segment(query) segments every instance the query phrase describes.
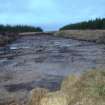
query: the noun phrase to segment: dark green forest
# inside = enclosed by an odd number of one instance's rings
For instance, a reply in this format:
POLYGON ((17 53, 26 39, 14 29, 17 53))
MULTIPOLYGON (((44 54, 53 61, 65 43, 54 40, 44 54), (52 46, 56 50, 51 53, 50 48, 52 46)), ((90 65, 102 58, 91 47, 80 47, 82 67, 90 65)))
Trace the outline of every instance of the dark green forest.
POLYGON ((17 32, 15 33, 24 32, 42 32, 43 31, 40 27, 36 27, 25 25, 17 25, 13 26, 9 25, 0 25, 0 32, 17 32))
POLYGON ((100 19, 102 18, 95 18, 97 19, 86 21, 85 21, 77 23, 67 25, 61 28, 60 29, 60 30, 64 30, 75 29, 105 29, 105 18, 100 19))

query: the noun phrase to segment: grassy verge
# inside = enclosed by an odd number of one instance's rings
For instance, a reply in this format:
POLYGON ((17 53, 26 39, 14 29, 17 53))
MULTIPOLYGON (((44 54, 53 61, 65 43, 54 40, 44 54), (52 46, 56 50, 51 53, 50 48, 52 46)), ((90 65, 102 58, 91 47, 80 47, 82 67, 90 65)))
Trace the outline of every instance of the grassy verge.
POLYGON ((105 43, 105 30, 63 30, 61 31, 55 32, 55 36, 59 36, 68 37, 73 39, 82 40, 96 42, 101 43, 105 43))

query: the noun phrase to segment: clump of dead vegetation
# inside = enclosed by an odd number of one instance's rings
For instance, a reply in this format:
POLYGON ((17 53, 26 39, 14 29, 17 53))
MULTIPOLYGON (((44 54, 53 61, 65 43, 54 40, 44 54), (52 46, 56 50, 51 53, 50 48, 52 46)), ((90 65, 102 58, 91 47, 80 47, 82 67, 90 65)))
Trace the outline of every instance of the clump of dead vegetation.
POLYGON ((79 77, 75 76, 75 75, 67 77, 63 82, 61 87, 61 91, 62 91, 67 94, 68 94, 69 98, 69 104, 67 105, 104 105, 105 103, 105 99, 104 101, 105 97, 105 71, 103 70, 92 70, 84 73, 79 77))

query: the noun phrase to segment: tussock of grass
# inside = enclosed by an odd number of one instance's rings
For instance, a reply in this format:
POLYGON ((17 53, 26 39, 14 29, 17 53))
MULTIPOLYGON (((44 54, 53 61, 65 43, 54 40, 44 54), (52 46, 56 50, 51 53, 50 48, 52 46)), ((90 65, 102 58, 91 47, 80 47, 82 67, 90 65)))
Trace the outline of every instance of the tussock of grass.
POLYGON ((56 91, 58 92, 49 92, 46 96, 42 98, 40 105, 68 105, 68 95, 61 91, 56 91))
POLYGON ((48 90, 47 89, 37 88, 35 89, 33 89, 30 93, 29 101, 28 105, 40 105, 40 102, 43 97, 45 97, 48 92, 48 90))
POLYGON ((69 105, 105 105, 105 71, 103 70, 94 70, 90 71, 83 73, 78 79, 77 76, 71 76, 66 78, 63 82, 61 88, 61 90, 67 94, 68 94, 69 98, 69 105))

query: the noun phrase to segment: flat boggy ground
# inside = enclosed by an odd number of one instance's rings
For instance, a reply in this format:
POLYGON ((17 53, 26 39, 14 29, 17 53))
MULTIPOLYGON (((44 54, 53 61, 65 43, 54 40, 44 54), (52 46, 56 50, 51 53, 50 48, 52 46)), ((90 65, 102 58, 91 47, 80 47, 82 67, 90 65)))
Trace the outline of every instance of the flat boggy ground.
POLYGON ((0 102, 5 101, 10 98, 14 96, 17 100, 15 101, 22 100, 23 100, 23 103, 27 101, 23 99, 26 99, 28 92, 32 89, 36 87, 42 87, 47 88, 53 91, 58 90, 62 81, 63 78, 71 73, 75 73, 77 74, 81 73, 81 72, 92 68, 96 68, 103 67, 105 63, 105 45, 101 44, 97 44, 92 42, 88 42, 59 37, 52 36, 46 35, 41 35, 37 36, 26 36, 22 37, 11 44, 10 44, 5 47, 1 47, 0 50, 0 98, 0 102))

